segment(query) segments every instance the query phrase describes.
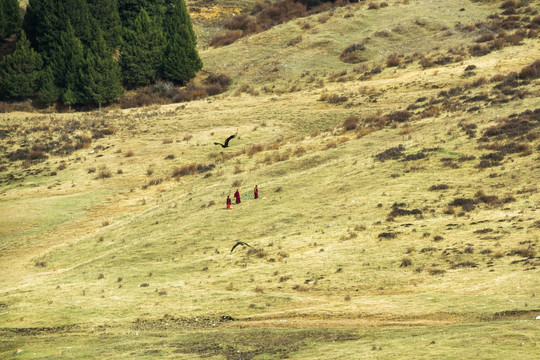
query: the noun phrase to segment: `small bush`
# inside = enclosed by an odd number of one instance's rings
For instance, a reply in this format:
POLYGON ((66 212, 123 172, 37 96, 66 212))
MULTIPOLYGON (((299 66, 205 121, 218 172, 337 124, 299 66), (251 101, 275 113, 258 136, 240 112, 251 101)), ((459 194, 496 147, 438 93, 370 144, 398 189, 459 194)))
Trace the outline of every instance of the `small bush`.
POLYGON ((536 255, 536 250, 531 247, 523 248, 525 247, 521 248, 520 248, 512 250, 510 254, 513 255, 518 255, 522 257, 529 258, 534 258, 536 255))
POLYGON ((407 267, 412 265, 412 260, 408 257, 404 257, 406 258, 403 258, 401 262, 400 267, 407 267))
POLYGON ((494 40, 495 39, 495 35, 491 33, 484 33, 486 34, 482 34, 480 37, 475 40, 478 43, 482 43, 494 40))
POLYGON ((439 269, 431 268, 427 270, 430 275, 441 275, 446 273, 446 271, 442 269, 439 269))
POLYGON ((346 63, 355 64, 366 61, 366 57, 364 53, 365 49, 365 45, 361 43, 358 43, 350 45, 344 49, 340 56, 340 60, 346 63))
POLYGON ((98 175, 96 176, 100 179, 110 178, 112 175, 112 173, 109 168, 105 165, 101 165, 99 168, 98 175))
POLYGON ((378 235, 378 238, 391 239, 396 238, 396 234, 392 232, 383 232, 378 235))
POLYGON ((371 10, 377 10, 381 7, 380 6, 378 3, 372 2, 368 5, 368 9, 371 10))
POLYGON ((430 191, 445 190, 446 190, 450 187, 446 184, 440 184, 436 185, 432 185, 429 189, 430 191))
POLYGON ((231 30, 233 31, 229 31, 226 33, 221 35, 219 34, 215 35, 210 39, 209 44, 210 46, 215 47, 221 47, 229 45, 233 43, 237 40, 242 37, 242 31, 238 30, 231 30))
POLYGON ((351 131, 356 129, 360 119, 358 116, 352 115, 345 119, 345 120, 342 126, 343 126, 344 130, 347 131, 351 131))
POLYGON ((465 261, 455 264, 454 263, 451 267, 452 269, 461 268, 474 268, 479 267, 477 266, 479 265, 474 262, 469 261, 465 261))
POLYGON ((336 95, 338 94, 332 94, 324 93, 320 95, 319 101, 323 101, 327 102, 331 104, 339 104, 348 101, 348 97, 344 96, 336 95))
POLYGON ((397 54, 391 54, 387 59, 386 63, 387 67, 395 67, 400 65, 401 64, 401 60, 398 56, 397 54))
POLYGON ((536 79, 540 77, 540 60, 537 60, 532 64, 523 68, 522 69, 519 74, 519 78, 523 80, 532 80, 536 79))

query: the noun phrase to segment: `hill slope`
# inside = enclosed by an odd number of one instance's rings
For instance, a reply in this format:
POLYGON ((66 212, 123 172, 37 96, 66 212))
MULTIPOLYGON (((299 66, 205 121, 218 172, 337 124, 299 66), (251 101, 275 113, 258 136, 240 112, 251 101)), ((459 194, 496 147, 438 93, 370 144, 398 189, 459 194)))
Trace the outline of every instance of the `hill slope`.
MULTIPOLYGON (((539 199, 537 184, 540 140, 539 79, 533 64, 540 56, 538 38, 511 39, 518 29, 507 29, 508 42, 482 56, 469 55, 491 45, 476 40, 494 29, 487 15, 501 12, 500 3, 410 1, 371 11, 362 3, 284 24, 226 47, 201 51, 206 71, 229 74, 235 81, 229 93, 200 101, 149 108, 69 114, 8 113, 1 116, 2 155, 0 225, 2 271, 0 275, 0 355, 32 358, 58 355, 68 358, 192 358, 196 356, 220 359, 294 358, 298 359, 341 358, 531 358, 537 351, 538 281, 539 199), (362 43, 366 48, 357 55, 367 61, 349 65, 338 59, 346 47, 362 43), (239 188, 243 201, 227 212, 224 199, 239 188), (237 133, 226 150, 212 144, 237 133), (238 239, 252 245, 230 251, 238 239), (251 199, 254 184, 259 186, 261 199, 251 199), (386 61, 395 52, 399 67, 386 61), (301 35, 302 41, 287 47, 287 43, 301 35)), ((532 22, 539 5, 531 4, 531 10, 516 8, 523 28, 532 22)))

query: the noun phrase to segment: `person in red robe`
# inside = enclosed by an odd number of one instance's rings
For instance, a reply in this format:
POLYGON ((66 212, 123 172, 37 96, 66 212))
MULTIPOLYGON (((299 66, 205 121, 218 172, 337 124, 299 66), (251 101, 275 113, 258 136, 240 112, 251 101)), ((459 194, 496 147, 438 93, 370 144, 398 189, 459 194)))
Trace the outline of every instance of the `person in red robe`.
POLYGON ((254 192, 254 199, 258 199, 258 187, 259 186, 255 185, 254 192))
POLYGON ((229 196, 228 194, 226 202, 227 206, 227 209, 231 209, 231 204, 232 202, 230 198, 230 194, 229 196))
POLYGON ((240 198, 240 194, 238 188, 237 190, 234 195, 234 196, 236 199, 236 204, 239 204, 241 202, 240 198))

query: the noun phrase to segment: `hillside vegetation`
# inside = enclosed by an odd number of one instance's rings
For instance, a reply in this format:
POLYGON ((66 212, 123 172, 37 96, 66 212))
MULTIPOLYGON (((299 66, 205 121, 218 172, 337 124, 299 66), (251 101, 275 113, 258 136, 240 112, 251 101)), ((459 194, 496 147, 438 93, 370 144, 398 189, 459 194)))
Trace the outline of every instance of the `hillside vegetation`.
MULTIPOLYGON (((203 73, 226 74, 233 80, 227 93, 195 101, 134 109, 105 108, 101 111, 61 113, 13 112, 0 114, 0 358, 41 358, 308 359, 530 359, 538 355, 540 199, 537 180, 540 174, 540 58, 538 1, 389 1, 383 7, 361 2, 300 18, 218 48, 205 45, 227 19, 211 21, 196 17, 211 13, 212 6, 230 9, 237 3, 190 4, 196 32, 208 40, 199 42, 203 73), (243 202, 226 211, 225 198, 239 189, 243 202), (227 149, 213 145, 236 133, 227 149), (238 240, 252 245, 230 250, 238 240), (260 198, 253 200, 253 186, 258 185, 260 198)), ((245 1, 237 12, 250 11, 245 1)))

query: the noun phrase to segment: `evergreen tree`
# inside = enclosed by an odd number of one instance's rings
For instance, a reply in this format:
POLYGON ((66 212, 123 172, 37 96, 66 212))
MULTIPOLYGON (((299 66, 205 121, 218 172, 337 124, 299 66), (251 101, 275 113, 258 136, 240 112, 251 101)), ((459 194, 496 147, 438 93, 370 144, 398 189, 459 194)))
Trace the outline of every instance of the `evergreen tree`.
POLYGON ((70 23, 73 28, 75 35, 87 47, 93 39, 92 29, 94 20, 89 11, 85 0, 30 0, 26 12, 23 23, 23 28, 35 49, 42 55, 46 63, 50 62, 60 43, 60 35, 67 30, 67 24, 70 23))
POLYGON ((9 36, 13 31, 21 26, 22 22, 21 12, 18 0, 1 0, 0 2, 2 6, 3 20, 4 25, 3 32, 4 36, 9 36))
POLYGON ((75 93, 70 86, 62 91, 62 101, 64 104, 69 106, 69 110, 71 110, 71 106, 77 102, 77 98, 75 93))
POLYGON ((113 58, 111 53, 108 49, 100 30, 98 28, 96 39, 91 48, 87 51, 85 65, 83 70, 84 76, 82 79, 84 92, 88 101, 99 105, 99 109, 103 103, 107 103, 118 98, 122 94, 123 90, 122 86, 120 68, 119 64, 113 58))
POLYGON ((57 16, 59 16, 59 21, 65 26, 69 20, 73 28, 76 36, 82 42, 84 46, 89 46, 95 37, 93 32, 95 19, 90 13, 86 0, 63 0, 61 1, 57 1, 57 16))
POLYGON ((12 54, 5 56, 0 64, 0 86, 4 91, 5 96, 8 98, 21 99, 33 96, 38 89, 43 62, 41 56, 31 48, 30 43, 23 31, 16 45, 16 49, 12 54))
POLYGON ((47 66, 42 72, 40 89, 39 88, 38 97, 39 99, 44 105, 49 106, 58 100, 60 95, 60 89, 55 85, 54 80, 54 76, 51 67, 47 66))
POLYGON ((122 24, 120 20, 117 0, 88 0, 88 4, 90 8, 91 13, 99 24, 108 47, 113 50, 118 49, 122 41, 122 24))
POLYGON ((8 28, 7 24, 7 20, 4 14, 3 6, 0 6, 0 38, 3 38, 7 36, 8 28))
POLYGON ((84 59, 83 46, 81 42, 75 35, 74 29, 68 20, 66 31, 60 33, 60 42, 54 54, 50 64, 56 81, 60 88, 65 89, 69 88, 72 93, 75 100, 68 104, 84 103, 84 94, 81 88, 81 77, 84 75, 80 72, 84 64, 84 59))
POLYGON ((124 28, 131 28, 135 20, 138 16, 140 12, 141 8, 146 9, 148 4, 148 0, 118 0, 118 10, 121 21, 124 28))
POLYGON ((166 43, 162 59, 162 78, 181 83, 185 83, 190 79, 195 76, 196 72, 202 68, 202 62, 196 50, 196 36, 185 4, 183 0, 172 0, 172 4, 164 18, 164 24, 166 43))
POLYGON ((163 46, 163 35, 161 31, 150 18, 145 10, 141 9, 139 14, 133 23, 132 29, 126 29, 124 36, 124 44, 121 55, 120 61, 124 83, 130 87, 140 85, 146 85, 155 81, 158 76, 158 72, 161 61, 161 57, 163 46))

